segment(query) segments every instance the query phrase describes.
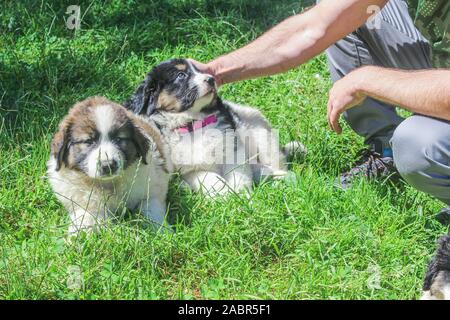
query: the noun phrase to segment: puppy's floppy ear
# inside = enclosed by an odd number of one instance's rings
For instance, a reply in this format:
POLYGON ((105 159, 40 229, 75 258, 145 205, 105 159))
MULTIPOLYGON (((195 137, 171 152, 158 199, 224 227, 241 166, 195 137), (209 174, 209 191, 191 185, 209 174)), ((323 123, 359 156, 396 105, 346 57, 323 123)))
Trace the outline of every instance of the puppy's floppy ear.
POLYGON ((129 100, 124 103, 125 108, 130 110, 136 114, 145 114, 149 116, 154 113, 157 107, 157 97, 159 89, 158 82, 154 80, 150 72, 139 86, 136 91, 129 100))
POLYGON ((68 121, 64 120, 60 124, 58 132, 54 136, 51 143, 51 154, 56 160, 56 166, 55 171, 59 171, 64 160, 68 149, 69 137, 69 125, 68 121))
POLYGON ((133 133, 132 140, 136 147, 138 153, 142 158, 142 162, 147 165, 146 157, 149 150, 149 142, 147 138, 144 135, 139 127, 132 120, 134 131, 133 129, 133 133))

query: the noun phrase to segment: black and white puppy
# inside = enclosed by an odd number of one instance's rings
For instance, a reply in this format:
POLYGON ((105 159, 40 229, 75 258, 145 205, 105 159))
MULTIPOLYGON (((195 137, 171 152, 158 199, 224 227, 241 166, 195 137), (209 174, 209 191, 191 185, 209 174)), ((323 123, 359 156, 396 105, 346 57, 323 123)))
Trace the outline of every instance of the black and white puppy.
POLYGON ((435 255, 432 259, 428 267, 427 273, 424 280, 422 300, 450 300, 450 234, 440 237, 438 243, 438 247, 435 255))
POLYGON ((184 59, 172 59, 155 66, 147 75, 134 94, 124 105, 135 113, 146 116, 159 127, 166 142, 170 146, 172 161, 176 169, 180 170, 183 178, 194 191, 202 190, 212 196, 226 193, 230 191, 251 190, 254 181, 264 176, 283 176, 287 173, 286 156, 280 149, 277 137, 265 117, 256 109, 221 100, 218 96, 215 81, 211 75, 202 73, 190 62, 184 59))
POLYGON ((165 203, 171 166, 170 159, 165 156, 168 152, 162 141, 159 131, 147 122, 118 104, 101 97, 92 97, 75 104, 60 124, 59 129, 52 141, 50 159, 47 164, 49 181, 57 197, 67 210, 71 219, 70 234, 83 230, 95 229, 103 224, 121 210, 127 208, 132 210, 141 209, 144 215, 158 225, 163 224, 166 207, 165 203))

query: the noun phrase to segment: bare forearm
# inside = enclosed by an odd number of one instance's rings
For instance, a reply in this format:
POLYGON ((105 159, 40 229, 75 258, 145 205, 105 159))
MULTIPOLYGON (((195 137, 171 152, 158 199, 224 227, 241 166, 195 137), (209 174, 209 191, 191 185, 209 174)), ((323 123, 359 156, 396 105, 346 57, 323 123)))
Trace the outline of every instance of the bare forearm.
POLYGON ((304 13, 288 18, 251 43, 244 47, 212 61, 208 65, 220 83, 225 83, 284 72, 305 62, 323 51, 332 44, 353 31, 365 22, 371 14, 367 10, 370 5, 376 5, 381 8, 388 0, 323 0, 312 9, 304 13))
POLYGON ((309 58, 306 54, 307 48, 314 48, 321 37, 320 31, 314 31, 309 25, 309 13, 294 16, 287 19, 246 46, 210 62, 210 66, 215 70, 215 76, 219 78, 221 83, 228 83, 261 76, 280 73, 300 64, 314 55, 311 51, 309 58), (302 38, 302 41, 293 41, 294 33, 297 38, 302 38), (285 49, 287 46, 291 46, 290 51, 285 49))
POLYGON ((388 69, 377 67, 365 67, 355 72, 363 72, 365 76, 363 77, 358 89, 364 94, 388 103, 399 106, 412 112, 435 117, 443 119, 450 120, 450 69, 435 69, 419 71, 404 71, 388 69))

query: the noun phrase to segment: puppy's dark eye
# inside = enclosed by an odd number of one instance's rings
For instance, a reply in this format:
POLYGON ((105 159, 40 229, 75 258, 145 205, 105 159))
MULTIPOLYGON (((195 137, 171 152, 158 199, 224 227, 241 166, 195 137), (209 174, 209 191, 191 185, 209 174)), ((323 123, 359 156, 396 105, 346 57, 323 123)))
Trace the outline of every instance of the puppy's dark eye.
POLYGON ((87 139, 83 140, 80 140, 74 141, 71 143, 72 145, 83 144, 90 145, 94 143, 95 142, 94 139, 87 139))
POLYGON ((117 137, 113 140, 117 143, 120 143, 128 140, 128 138, 124 137, 117 137))
POLYGON ((177 79, 179 80, 183 80, 184 79, 187 77, 187 74, 183 72, 179 72, 177 75, 177 79))
POLYGON ((94 143, 94 139, 87 139, 79 142, 85 144, 90 145, 94 143))

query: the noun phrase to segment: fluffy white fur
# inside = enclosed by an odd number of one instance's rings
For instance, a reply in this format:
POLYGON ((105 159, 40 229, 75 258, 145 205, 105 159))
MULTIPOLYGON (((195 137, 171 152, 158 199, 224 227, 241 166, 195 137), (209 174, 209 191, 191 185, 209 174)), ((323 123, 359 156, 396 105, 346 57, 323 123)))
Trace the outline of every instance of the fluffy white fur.
POLYGON ((221 127, 220 121, 187 134, 179 134, 174 130, 192 121, 203 119, 207 116, 200 111, 204 106, 209 104, 212 100, 199 98, 194 107, 185 112, 179 113, 161 112, 154 115, 150 118, 160 124, 162 128, 163 136, 170 147, 173 165, 181 172, 183 178, 194 191, 202 191, 211 196, 223 195, 231 191, 238 192, 242 190, 251 191, 253 182, 267 176, 276 177, 284 177, 287 173, 286 158, 284 153, 280 150, 278 140, 267 120, 258 110, 228 102, 224 102, 232 111, 237 130, 227 130, 221 127), (235 159, 229 162, 222 160, 225 153, 228 159, 235 159), (249 155, 245 158, 246 148, 249 155))

